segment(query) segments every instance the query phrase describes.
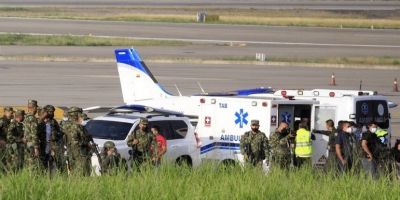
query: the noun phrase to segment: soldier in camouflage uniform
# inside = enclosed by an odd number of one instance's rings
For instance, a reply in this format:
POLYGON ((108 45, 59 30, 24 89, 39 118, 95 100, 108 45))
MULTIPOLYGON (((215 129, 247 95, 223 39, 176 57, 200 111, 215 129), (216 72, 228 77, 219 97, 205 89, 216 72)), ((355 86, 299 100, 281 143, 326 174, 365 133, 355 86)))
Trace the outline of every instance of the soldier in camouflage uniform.
POLYGON ((81 112, 81 110, 77 107, 72 107, 64 111, 63 118, 60 122, 60 127, 63 134, 63 139, 65 146, 66 149, 63 149, 67 152, 64 155, 63 160, 62 162, 66 164, 67 170, 69 175, 72 171, 71 172, 72 168, 75 168, 75 166, 72 166, 74 161, 72 159, 73 155, 72 154, 72 150, 70 144, 72 140, 72 135, 71 137, 72 132, 71 127, 72 127, 74 123, 71 119, 69 112, 70 112, 75 115, 74 111, 75 112, 81 112))
POLYGON ((83 173, 84 176, 89 176, 91 171, 90 158, 90 151, 89 136, 86 130, 82 125, 83 119, 83 112, 81 108, 75 107, 71 107, 68 111, 68 116, 69 120, 64 122, 62 127, 67 148, 68 161, 69 165, 69 169, 73 174, 83 173))
POLYGON ((37 169, 41 166, 40 165, 39 134, 38 129, 39 120, 37 116, 38 107, 37 102, 36 100, 29 100, 28 103, 28 112, 25 118, 24 123, 24 140, 23 140, 25 144, 24 161, 24 167, 26 168, 33 169, 37 169))
POLYGON ((57 168, 61 173, 65 171, 65 165, 66 164, 62 163, 63 159, 63 135, 60 128, 58 122, 54 119, 54 115, 55 107, 51 105, 46 105, 43 109, 41 115, 41 120, 39 124, 39 131, 40 151, 43 152, 41 158, 42 156, 42 161, 45 168, 50 171, 50 175, 54 173, 57 168))
POLYGON ((250 164, 254 166, 260 166, 261 168, 263 160, 265 159, 269 162, 269 157, 270 151, 268 139, 264 133, 260 131, 259 130, 259 121, 257 120, 252 120, 251 123, 251 129, 253 130, 243 133, 245 134, 241 136, 240 143, 240 150, 244 157, 245 162, 250 164))
POLYGON ((127 143, 129 147, 132 147, 132 152, 131 156, 132 160, 134 163, 136 168, 138 168, 145 162, 150 162, 150 150, 151 146, 155 140, 154 135, 148 128, 148 120, 144 118, 141 118, 140 121, 138 130, 128 136, 128 139, 127 143))
POLYGON ((5 107, 4 110, 4 115, 1 119, 0 117, 0 173, 4 173, 6 171, 7 161, 7 157, 6 159, 7 154, 7 150, 6 146, 7 142, 7 136, 8 128, 12 118, 13 118, 13 108, 11 107, 5 107))
POLYGON ((101 153, 102 160, 101 167, 101 173, 105 175, 110 175, 117 171, 120 166, 121 162, 121 157, 116 148, 115 149, 115 145, 112 141, 108 141, 104 143, 104 145, 103 149, 101 153))
POLYGON ((16 172, 22 169, 24 160, 24 145, 23 141, 24 133, 24 127, 23 123, 25 114, 24 110, 16 110, 15 113, 14 118, 10 123, 7 132, 7 169, 13 172, 16 172))
POLYGON ((280 122, 279 126, 271 136, 270 139, 272 155, 272 166, 278 166, 282 169, 289 169, 291 161, 291 141, 293 141, 293 136, 294 135, 290 134, 289 127, 288 123, 284 122, 280 122))

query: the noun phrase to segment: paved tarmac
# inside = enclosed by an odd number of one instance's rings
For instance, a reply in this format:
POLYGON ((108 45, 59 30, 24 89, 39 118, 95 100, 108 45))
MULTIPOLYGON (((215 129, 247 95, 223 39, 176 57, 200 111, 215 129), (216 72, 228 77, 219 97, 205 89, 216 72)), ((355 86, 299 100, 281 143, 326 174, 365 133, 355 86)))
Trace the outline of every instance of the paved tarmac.
MULTIPOLYGON (((241 65, 214 65, 192 64, 175 64, 147 63, 150 69, 164 86, 173 93, 177 93, 173 84, 178 85, 183 94, 188 95, 201 92, 196 83, 200 82, 207 92, 228 91, 240 88, 267 87, 292 89, 299 88, 308 89, 319 88, 358 89, 360 80, 363 80, 363 90, 375 90, 387 95, 393 100, 400 103, 399 93, 391 93, 393 77, 400 77, 400 70, 370 70, 310 68, 300 66, 296 67, 241 65), (337 87, 329 86, 330 76, 333 71, 336 75, 337 87)), ((116 65, 115 63, 71 62, 32 62, 10 61, 0 61, 0 91, 0 102, 7 104, 20 104, 25 102, 27 98, 37 98, 42 102, 68 106, 75 105, 83 106, 104 105, 117 105, 122 103, 122 99, 116 65)))
MULTIPOLYGON (((374 49, 354 47, 323 47, 315 46, 311 47, 307 46, 290 46, 268 45, 254 45, 250 44, 245 46, 235 46, 211 44, 200 44, 196 45, 172 46, 135 46, 143 58, 155 57, 170 58, 182 57, 210 59, 233 58, 238 58, 243 57, 248 58, 255 57, 256 53, 262 53, 266 54, 267 60, 272 57, 289 58, 300 58, 307 59, 341 57, 383 57, 387 56, 394 57, 400 57, 400 49, 396 51, 390 48, 382 48, 378 50, 374 49)), ((70 57, 105 58, 114 59, 113 53, 116 48, 126 48, 130 46, 120 47, 77 47, 69 46, 65 47, 49 46, 0 46, 0 56, 39 56, 70 57)))
POLYGON ((86 0, 82 1, 74 0, 0 0, 0 5, 13 6, 66 6, 75 7, 124 6, 162 7, 197 7, 202 8, 206 7, 229 8, 239 8, 244 9, 248 8, 263 9, 306 9, 329 10, 391 10, 400 8, 400 3, 397 1, 356 1, 352 0, 340 1, 331 0, 325 1, 299 0, 294 1, 282 0, 283 1, 275 0, 249 0, 245 1, 235 0, 176 0, 167 0, 159 1, 151 0, 147 1, 139 0, 86 0))
MULTIPOLYGON (((185 55, 194 54, 198 56, 211 57, 216 55, 225 56, 253 56, 257 53, 264 53, 268 56, 283 57, 301 57, 305 58, 342 57, 383 56, 400 57, 400 30, 394 30, 338 29, 330 28, 273 27, 267 26, 214 25, 198 24, 151 23, 88 21, 7 18, 0 18, 0 32, 34 33, 45 34, 68 34, 83 35, 112 36, 145 39, 157 39, 186 41, 201 44, 181 47, 138 47, 138 49, 143 50, 146 55, 185 55)), ((62 54, 94 54, 105 57, 104 49, 108 53, 111 48, 87 48, 94 53, 84 52, 85 47, 80 50, 73 47, 60 50, 52 49, 56 51, 62 51, 62 54)), ((14 52, 19 51, 14 47, 4 47, 0 49, 0 54, 7 55, 8 51, 14 52)), ((47 51, 45 50, 37 50, 33 49, 28 55, 47 51)), ((28 51, 28 47, 20 52, 28 51)))
POLYGON ((91 21, 87 20, 65 20, 43 19, 9 18, 0 18, 0 22, 1 32, 37 33, 48 34, 73 34, 82 35, 113 36, 177 40, 190 41, 202 43, 221 43, 232 42, 265 45, 311 46, 317 46, 334 47, 338 46, 345 47, 376 48, 392 48, 396 50, 400 49, 400 30, 394 30, 345 29, 323 28, 284 27, 262 26, 236 25, 204 24, 157 23, 135 22, 91 21))

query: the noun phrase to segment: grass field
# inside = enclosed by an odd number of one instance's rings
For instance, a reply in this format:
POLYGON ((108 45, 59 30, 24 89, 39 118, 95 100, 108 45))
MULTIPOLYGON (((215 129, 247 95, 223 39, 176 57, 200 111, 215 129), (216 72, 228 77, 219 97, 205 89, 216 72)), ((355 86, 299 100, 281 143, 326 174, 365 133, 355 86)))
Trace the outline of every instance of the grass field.
POLYGON ((163 166, 157 170, 151 169, 143 169, 141 173, 135 173, 128 175, 121 173, 115 176, 91 177, 74 177, 60 176, 52 178, 32 175, 26 172, 20 174, 1 177, 0 182, 0 199, 104 199, 108 200, 113 199, 319 199, 397 199, 400 192, 399 181, 382 178, 375 181, 362 176, 350 175, 336 177, 328 173, 312 172, 308 169, 302 169, 288 173, 284 171, 276 170, 266 175, 259 169, 249 168, 244 169, 239 167, 226 169, 221 169, 211 165, 204 165, 199 168, 193 169, 171 166, 163 166))
MULTIPOLYGON (((206 23, 235 24, 264 25, 291 26, 328 27, 359 28, 400 29, 400 11, 371 11, 367 12, 361 11, 330 11, 308 10, 301 9, 295 10, 269 10, 247 9, 221 9, 210 8, 205 9, 209 15, 219 16, 217 18, 206 23)), ((78 19, 99 20, 122 21, 168 22, 183 23, 192 23, 196 22, 196 14, 199 8, 157 8, 135 7, 83 8, 59 8, 49 7, 45 8, 35 7, 2 7, 0 10, 0 16, 7 17, 31 17, 61 19, 78 19)))
POLYGON ((178 46, 192 44, 188 42, 176 41, 154 40, 138 40, 123 38, 110 38, 91 36, 82 36, 60 35, 38 35, 16 34, 0 34, 0 45, 30 45, 53 46, 178 46))

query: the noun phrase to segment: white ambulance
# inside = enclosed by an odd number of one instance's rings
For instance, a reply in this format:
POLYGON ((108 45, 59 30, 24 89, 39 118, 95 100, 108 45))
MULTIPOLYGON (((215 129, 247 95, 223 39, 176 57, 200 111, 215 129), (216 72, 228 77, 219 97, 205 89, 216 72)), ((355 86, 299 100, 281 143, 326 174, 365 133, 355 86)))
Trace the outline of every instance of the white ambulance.
POLYGON ((288 97, 296 99, 302 99, 315 100, 319 101, 319 105, 315 105, 314 122, 315 122, 314 126, 315 130, 325 130, 325 121, 331 119, 335 122, 335 126, 341 120, 352 121, 358 124, 366 125, 372 121, 376 121, 379 127, 388 131, 387 141, 391 140, 391 122, 389 108, 398 106, 395 103, 388 101, 387 97, 377 94, 377 92, 369 91, 343 90, 315 89, 313 90, 279 90, 272 94, 262 95, 262 94, 254 96, 281 97, 288 97))
MULTIPOLYGON (((294 100, 282 98, 268 98, 246 97, 201 97, 200 112, 196 129, 196 134, 201 138, 201 144, 200 153, 203 161, 210 160, 222 162, 222 163, 243 162, 243 157, 240 152, 240 138, 245 132, 250 130, 250 120, 260 120, 260 131, 264 132, 269 137, 270 133, 274 132, 280 122, 285 121, 289 123, 291 129, 295 129, 295 122, 305 118, 312 119, 315 107, 319 102, 312 100, 294 100)), ((311 128, 314 128, 314 122, 310 123, 311 128)), ((325 152, 314 152, 320 154, 325 152)))

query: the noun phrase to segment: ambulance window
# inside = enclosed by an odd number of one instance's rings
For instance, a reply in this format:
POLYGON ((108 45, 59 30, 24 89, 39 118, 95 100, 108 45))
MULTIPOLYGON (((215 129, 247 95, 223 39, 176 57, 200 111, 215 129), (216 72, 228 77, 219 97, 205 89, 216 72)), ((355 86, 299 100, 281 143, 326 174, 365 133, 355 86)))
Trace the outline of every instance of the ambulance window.
POLYGON ((173 120, 175 121, 170 121, 172 129, 173 129, 174 133, 172 140, 173 139, 181 139, 185 138, 188 131, 188 127, 186 123, 184 121, 178 120, 173 120))
POLYGON ((389 114, 388 110, 387 101, 383 100, 367 100, 365 101, 360 101, 356 102, 356 121, 357 123, 365 125, 372 121, 378 122, 377 123, 380 128, 386 129, 389 128, 389 114))
POLYGON ((316 130, 326 130, 326 121, 330 119, 334 121, 335 121, 335 117, 336 107, 332 106, 316 106, 315 109, 315 124, 314 126, 316 130))

